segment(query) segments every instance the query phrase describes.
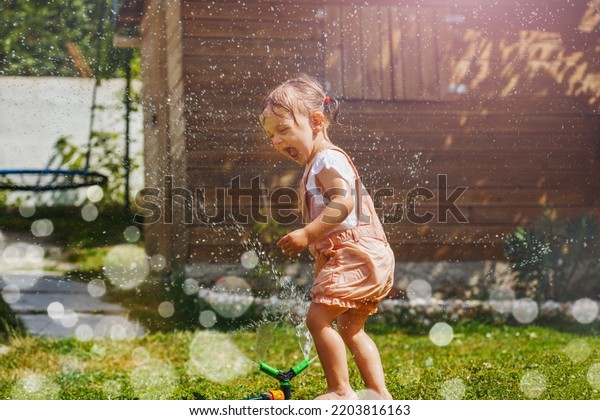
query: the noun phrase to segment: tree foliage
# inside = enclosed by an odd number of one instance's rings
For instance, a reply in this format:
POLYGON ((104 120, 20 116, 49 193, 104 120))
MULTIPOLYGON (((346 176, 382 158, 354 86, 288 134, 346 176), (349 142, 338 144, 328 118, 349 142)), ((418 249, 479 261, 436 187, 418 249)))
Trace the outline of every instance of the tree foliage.
POLYGON ((526 291, 528 296, 541 300, 552 300, 565 301, 590 296, 598 296, 600 290, 597 279, 600 272, 600 231, 595 215, 586 213, 580 216, 568 219, 558 218, 552 210, 547 210, 528 228, 520 227, 508 236, 505 243, 505 253, 517 275, 518 287, 526 291))
POLYGON ((112 47, 112 42, 114 30, 112 4, 111 0, 4 0, 0 12, 0 75, 9 76, 69 76, 110 78, 121 75, 127 52, 112 47))

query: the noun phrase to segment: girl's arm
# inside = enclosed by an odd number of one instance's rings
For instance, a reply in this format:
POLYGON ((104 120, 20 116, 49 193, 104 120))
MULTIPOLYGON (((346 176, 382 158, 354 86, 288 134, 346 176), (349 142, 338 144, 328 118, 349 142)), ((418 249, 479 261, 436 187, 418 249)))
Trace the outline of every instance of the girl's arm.
POLYGON ((323 238, 342 223, 353 210, 355 203, 355 198, 352 193, 352 189, 346 181, 334 169, 325 169, 317 175, 317 179, 322 186, 325 196, 329 201, 326 207, 317 218, 307 225, 290 233, 279 240, 277 244, 285 253, 291 256, 297 255, 305 249, 311 243, 317 242, 323 238))

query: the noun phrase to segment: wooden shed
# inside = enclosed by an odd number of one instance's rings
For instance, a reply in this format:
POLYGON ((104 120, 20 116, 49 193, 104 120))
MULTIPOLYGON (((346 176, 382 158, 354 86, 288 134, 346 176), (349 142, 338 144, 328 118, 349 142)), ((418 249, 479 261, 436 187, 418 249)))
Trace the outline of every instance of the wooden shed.
POLYGON ((536 219, 547 206, 565 218, 591 210, 597 213, 600 202, 600 11, 593 0, 395 0, 348 1, 222 0, 123 0, 118 23, 123 28, 138 26, 142 59, 146 187, 136 198, 145 219, 145 239, 149 254, 161 254, 174 263, 186 264, 201 261, 238 261, 256 227, 252 220, 270 223, 294 220, 294 191, 303 169, 279 157, 264 136, 257 117, 262 99, 273 86, 298 73, 307 73, 324 81, 330 92, 341 100, 341 125, 332 129, 331 138, 351 154, 376 202, 398 261, 443 261, 502 259, 505 234, 536 219))

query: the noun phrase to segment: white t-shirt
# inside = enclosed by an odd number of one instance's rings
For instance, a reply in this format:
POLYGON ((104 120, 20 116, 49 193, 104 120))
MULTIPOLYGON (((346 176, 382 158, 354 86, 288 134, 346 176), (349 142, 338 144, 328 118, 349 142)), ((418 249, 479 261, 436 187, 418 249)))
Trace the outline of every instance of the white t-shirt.
MULTIPOLYGON (((355 187, 356 183, 355 172, 344 154, 338 151, 329 149, 325 149, 317 154, 314 158, 314 161, 307 176, 306 189, 307 187, 308 196, 312 197, 312 205, 309 209, 309 216, 311 220, 315 220, 328 204, 329 200, 323 196, 321 191, 317 188, 316 177, 323 169, 334 169, 348 184, 351 189, 352 196, 356 197, 355 187)), ((334 231, 357 227, 356 204, 353 210, 341 224, 339 228, 335 228, 334 231)))

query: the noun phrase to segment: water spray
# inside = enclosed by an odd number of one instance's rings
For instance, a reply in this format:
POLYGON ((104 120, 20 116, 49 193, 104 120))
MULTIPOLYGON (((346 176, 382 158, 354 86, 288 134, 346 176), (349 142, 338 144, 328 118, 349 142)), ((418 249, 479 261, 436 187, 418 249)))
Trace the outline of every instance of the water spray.
POLYGON ((262 362, 255 364, 259 369, 262 372, 276 379, 280 382, 280 388, 275 390, 271 390, 254 397, 246 398, 246 400, 288 400, 292 399, 292 395, 291 380, 303 371, 318 357, 316 355, 312 360, 305 359, 296 365, 292 367, 287 371, 283 372, 262 362))

